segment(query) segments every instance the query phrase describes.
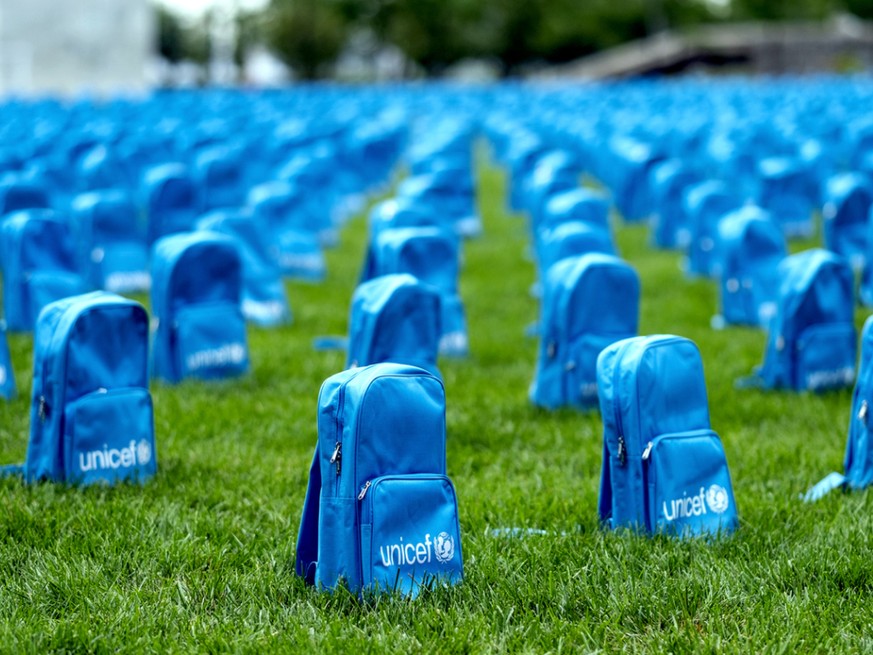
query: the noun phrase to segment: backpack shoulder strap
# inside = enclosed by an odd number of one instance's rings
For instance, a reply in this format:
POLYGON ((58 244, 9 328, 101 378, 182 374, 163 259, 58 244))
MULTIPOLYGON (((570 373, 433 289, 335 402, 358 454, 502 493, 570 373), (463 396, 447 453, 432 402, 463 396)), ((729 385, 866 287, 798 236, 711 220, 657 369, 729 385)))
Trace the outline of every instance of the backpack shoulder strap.
POLYGON ((24 477, 24 464, 10 464, 8 465, 0 465, 0 478, 14 477, 17 476, 24 477))
POLYGON ((318 529, 320 506, 321 482, 321 474, 318 456, 318 446, 316 445, 310 470, 309 480, 298 534, 295 569, 298 575, 304 578, 307 584, 314 584, 318 553, 318 546, 319 538, 318 529))

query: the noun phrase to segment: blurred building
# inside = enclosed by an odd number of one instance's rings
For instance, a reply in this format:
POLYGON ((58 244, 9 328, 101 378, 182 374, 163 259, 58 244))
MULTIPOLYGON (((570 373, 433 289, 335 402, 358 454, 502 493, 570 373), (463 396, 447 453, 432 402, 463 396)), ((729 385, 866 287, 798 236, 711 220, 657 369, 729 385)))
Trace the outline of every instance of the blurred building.
POLYGON ((571 63, 542 70, 535 76, 547 78, 562 78, 603 79, 710 70, 727 70, 731 72, 757 74, 793 74, 873 71, 873 24, 843 14, 823 23, 779 22, 742 23, 700 26, 687 32, 664 32, 599 52, 571 63))
POLYGON ((102 92, 144 89, 146 85, 147 68, 152 58, 155 28, 154 11, 150 0, 0 0, 0 94, 26 94, 102 92))

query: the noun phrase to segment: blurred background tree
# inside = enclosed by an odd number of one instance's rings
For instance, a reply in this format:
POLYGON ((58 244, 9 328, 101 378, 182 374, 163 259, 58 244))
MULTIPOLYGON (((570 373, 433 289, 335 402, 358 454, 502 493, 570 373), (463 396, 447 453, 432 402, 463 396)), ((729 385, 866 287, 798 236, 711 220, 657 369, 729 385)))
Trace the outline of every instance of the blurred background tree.
MULTIPOLYGON (((682 29, 703 23, 727 20, 823 20, 837 12, 848 12, 873 20, 873 0, 584 0, 371 0, 271 0, 263 10, 238 15, 235 59, 240 65, 247 47, 262 42, 303 79, 330 76, 336 62, 355 34, 365 34, 378 44, 395 47, 428 75, 438 75, 457 62, 470 58, 484 58, 498 63, 503 74, 512 76, 530 66, 567 61, 667 29, 682 29)), ((208 58, 208 24, 200 29, 186 28, 164 8, 159 10, 160 53, 171 62, 186 58, 202 61, 204 51, 208 58)))

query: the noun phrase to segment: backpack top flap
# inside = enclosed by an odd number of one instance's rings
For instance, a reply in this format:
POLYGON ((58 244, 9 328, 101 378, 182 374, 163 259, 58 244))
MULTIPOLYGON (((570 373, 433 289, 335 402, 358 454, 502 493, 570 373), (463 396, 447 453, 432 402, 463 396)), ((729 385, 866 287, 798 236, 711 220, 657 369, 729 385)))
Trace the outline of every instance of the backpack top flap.
POLYGON ((458 243, 451 234, 440 228, 397 228, 386 230, 379 235, 376 246, 376 274, 401 273, 408 273, 434 286, 444 293, 456 293, 458 274, 458 243))
POLYGON ((586 188, 578 188, 554 195, 547 201, 544 219, 543 227, 553 226, 563 222, 580 221, 597 226, 609 232, 609 204, 607 199, 602 193, 586 188))
POLYGON ((639 279, 634 269, 619 257, 598 253, 591 253, 561 260, 548 270, 544 305, 546 313, 544 329, 553 334, 556 341, 565 343, 584 333, 613 334, 623 337, 637 332, 638 328, 640 285, 639 279))
POLYGON ((776 260, 781 260, 787 253, 787 247, 781 229, 772 220, 769 213, 756 206, 746 206, 727 215, 719 223, 719 237, 722 243, 721 252, 723 259, 723 272, 725 276, 734 276, 762 262, 769 266, 776 260))
POLYGON ((74 219, 79 233, 86 236, 86 245, 91 246, 106 242, 129 241, 145 242, 138 220, 136 209, 129 195, 123 191, 114 189, 103 191, 95 191, 78 196, 73 202, 74 219))
POLYGON ((538 231, 540 247, 539 254, 541 267, 545 270, 558 261, 565 258, 590 253, 596 253, 615 254, 615 248, 610 233, 599 226, 577 221, 571 221, 562 223, 550 229, 538 231))
POLYGON ((873 419, 870 415, 873 409, 870 405, 870 399, 873 392, 873 316, 869 316, 865 322, 862 332, 860 360, 857 379, 854 391, 850 418, 847 444, 844 459, 844 466, 847 484, 854 488, 862 488, 873 482, 873 462, 871 462, 870 453, 873 447, 869 440, 869 430, 868 426, 873 419), (863 437, 864 448, 861 447, 863 437))
POLYGON ((26 474, 29 482, 43 478, 63 479, 63 463, 60 442, 65 404, 100 389, 139 387, 147 389, 148 321, 146 310, 138 303, 106 292, 98 291, 68 298, 50 304, 41 312, 35 330, 30 442, 28 448, 26 474))
POLYGON ((445 393, 442 382, 436 377, 417 367, 391 363, 379 363, 342 372, 327 379, 320 390, 318 425, 322 464, 323 494, 340 498, 356 498, 366 481, 386 473, 446 473, 445 393))
POLYGON ((358 286, 353 297, 350 321, 350 344, 347 366, 356 366, 387 361, 402 362, 425 367, 434 372, 431 367, 435 365, 440 335, 440 297, 436 289, 424 284, 409 274, 394 274, 379 277, 358 286))
POLYGON ((857 173, 841 173, 830 178, 825 185, 825 200, 822 213, 826 221, 834 223, 840 227, 850 224, 866 224, 873 199, 873 188, 864 175, 857 173))
POLYGON ((200 219, 197 224, 198 230, 212 231, 226 235, 236 240, 242 261, 244 277, 255 279, 265 276, 279 277, 280 273, 278 268, 270 254, 267 242, 251 212, 244 209, 231 209, 229 210, 214 210, 200 219))
POLYGON ((12 214, 4 223, 12 233, 13 239, 18 244, 9 244, 13 247, 11 261, 17 261, 17 274, 40 270, 44 271, 59 270, 74 273, 77 268, 70 230, 67 224, 63 222, 57 214, 50 210, 26 210, 12 214))
POLYGON ((223 302, 240 303, 242 288, 242 266, 238 247, 231 237, 206 230, 163 237, 156 245, 153 258, 153 279, 152 302, 153 310, 162 321, 170 319, 175 310, 186 305, 210 302, 223 302))

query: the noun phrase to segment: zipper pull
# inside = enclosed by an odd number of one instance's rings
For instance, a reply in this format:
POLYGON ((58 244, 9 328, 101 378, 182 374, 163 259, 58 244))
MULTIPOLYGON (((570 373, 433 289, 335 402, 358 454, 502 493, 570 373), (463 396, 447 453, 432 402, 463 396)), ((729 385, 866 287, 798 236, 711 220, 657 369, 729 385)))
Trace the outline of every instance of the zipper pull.
POLYGON ((46 399, 44 395, 40 395, 38 403, 38 416, 40 421, 44 423, 48 416, 48 407, 46 399))
POLYGON ((625 465, 627 458, 627 454, 625 441, 622 435, 619 435, 618 440, 617 457, 621 466, 625 465))
POLYGON ((342 459, 341 450, 342 446, 341 442, 337 442, 334 450, 329 462, 336 465, 336 472, 338 476, 341 471, 341 457, 342 459))
POLYGON ((361 490, 357 498, 358 501, 362 501, 366 495, 368 490, 369 489, 371 485, 371 481, 369 479, 364 485, 361 490))
POLYGON ((649 441, 642 455, 642 460, 645 461, 649 459, 653 446, 653 442, 649 441))
POLYGON ((867 422, 868 408, 868 403, 865 399, 862 403, 858 413, 858 417, 866 426, 867 422))

